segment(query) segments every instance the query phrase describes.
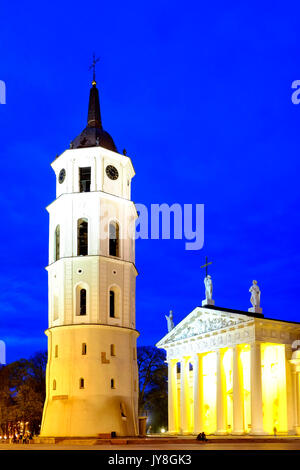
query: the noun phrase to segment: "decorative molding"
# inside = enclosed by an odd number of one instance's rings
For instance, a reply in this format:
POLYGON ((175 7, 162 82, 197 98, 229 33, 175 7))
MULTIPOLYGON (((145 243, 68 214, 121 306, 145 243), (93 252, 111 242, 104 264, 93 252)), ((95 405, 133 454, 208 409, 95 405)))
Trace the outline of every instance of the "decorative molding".
POLYGON ((223 348, 230 347, 240 344, 249 344, 255 342, 267 342, 290 345, 294 339, 300 338, 300 325, 268 319, 259 319, 244 315, 234 314, 217 310, 209 310, 204 307, 198 307, 193 311, 162 339, 156 345, 167 350, 167 361, 173 360, 180 361, 182 357, 188 357, 192 363, 194 354, 201 354, 216 351, 223 348))

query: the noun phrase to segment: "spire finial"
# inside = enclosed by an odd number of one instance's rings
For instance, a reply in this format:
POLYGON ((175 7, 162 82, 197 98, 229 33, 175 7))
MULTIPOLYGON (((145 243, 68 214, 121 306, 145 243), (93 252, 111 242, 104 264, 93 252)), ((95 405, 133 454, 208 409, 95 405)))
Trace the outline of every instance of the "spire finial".
POLYGON ((98 56, 97 60, 95 57, 95 53, 93 53, 93 61, 90 67, 89 66, 89 70, 93 69, 93 78, 92 85, 95 86, 96 86, 95 73, 95 71, 96 63, 99 62, 100 58, 98 56))

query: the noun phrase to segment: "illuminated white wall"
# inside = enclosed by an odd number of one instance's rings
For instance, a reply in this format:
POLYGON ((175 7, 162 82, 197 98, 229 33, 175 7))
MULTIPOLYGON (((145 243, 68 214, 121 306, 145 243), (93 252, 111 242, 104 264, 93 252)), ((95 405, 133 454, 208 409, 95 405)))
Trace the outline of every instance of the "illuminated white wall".
POLYGON ((135 286, 137 272, 135 266, 135 245, 131 230, 137 216, 134 204, 130 199, 131 178, 135 175, 130 158, 98 147, 66 151, 51 164, 56 176, 56 200, 47 207, 49 214, 49 249, 48 284, 49 303, 48 360, 46 375, 46 397, 41 432, 41 436, 83 437, 115 432, 119 435, 138 435, 138 376, 136 350, 136 341, 138 334, 135 329, 135 286), (77 247, 77 219, 86 219, 88 223, 88 255, 78 256, 77 247), (109 224, 112 220, 120 226, 119 256, 109 256, 109 224), (90 192, 79 192, 79 171, 80 167, 91 167, 91 183, 90 192), (86 315, 78 315, 79 289, 86 289, 86 315), (108 164, 118 169, 119 177, 115 180, 108 179, 105 169, 108 164), (110 289, 116 293, 115 316, 111 317, 109 311, 110 289), (55 231, 58 224, 60 228, 60 240, 59 259, 55 257, 55 231), (63 168, 66 173, 64 181, 59 184, 58 177, 63 168), (88 349, 85 355, 81 354, 84 343, 88 349), (80 387, 80 379, 84 379, 84 387, 80 387))

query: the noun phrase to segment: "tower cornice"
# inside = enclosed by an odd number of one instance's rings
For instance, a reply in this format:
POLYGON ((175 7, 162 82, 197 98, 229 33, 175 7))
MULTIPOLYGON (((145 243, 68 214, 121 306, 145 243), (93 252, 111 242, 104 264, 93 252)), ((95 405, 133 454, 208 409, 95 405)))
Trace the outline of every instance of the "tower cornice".
POLYGON ((125 326, 110 325, 102 323, 78 323, 76 324, 70 324, 58 325, 50 327, 45 330, 45 334, 48 336, 47 332, 48 333, 53 330, 60 329, 76 329, 80 328, 80 329, 84 328, 86 329, 92 327, 102 328, 106 328, 110 330, 120 330, 131 332, 136 334, 136 337, 139 337, 140 335, 139 331, 134 328, 124 327, 125 326))
MULTIPOLYGON (((131 261, 123 259, 125 258, 120 258, 109 256, 98 254, 100 255, 88 255, 84 256, 85 259, 92 258, 102 258, 109 261, 109 262, 116 263, 121 265, 125 263, 125 264, 130 265, 134 268, 135 274, 138 275, 139 273, 134 262, 131 261)), ((53 262, 53 263, 48 264, 45 268, 48 272, 48 269, 56 264, 60 263, 61 260, 67 260, 78 259, 78 256, 65 256, 67 257, 62 257, 58 260, 53 262)))
POLYGON ((95 194, 103 195, 108 199, 112 200, 113 201, 122 201, 125 203, 127 203, 133 207, 137 218, 138 216, 137 212, 136 210, 134 201, 131 200, 121 196, 111 194, 104 191, 91 191, 87 193, 77 192, 68 193, 68 192, 60 194, 57 198, 52 201, 45 209, 49 212, 51 211, 47 210, 52 206, 58 201, 64 197, 69 196, 67 197, 73 196, 85 194, 85 195, 90 194, 96 195, 95 194))

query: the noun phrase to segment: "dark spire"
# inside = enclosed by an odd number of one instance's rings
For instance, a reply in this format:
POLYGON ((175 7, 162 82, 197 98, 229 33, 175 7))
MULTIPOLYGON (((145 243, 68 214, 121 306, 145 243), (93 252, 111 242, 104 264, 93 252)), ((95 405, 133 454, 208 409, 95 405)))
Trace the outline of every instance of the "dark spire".
POLYGON ((94 81, 92 87, 90 90, 89 102, 88 113, 88 127, 97 127, 102 129, 101 115, 100 110, 99 93, 95 83, 94 81))
POLYGON ((95 75, 95 64, 100 59, 95 59, 95 54, 93 57, 93 62, 91 68, 93 68, 93 77, 92 86, 90 90, 88 113, 87 126, 81 133, 81 134, 74 139, 72 143, 72 148, 76 148, 100 146, 113 151, 117 152, 117 150, 113 140, 111 136, 103 129, 102 124, 100 108, 99 95, 98 90, 96 86, 95 75))

